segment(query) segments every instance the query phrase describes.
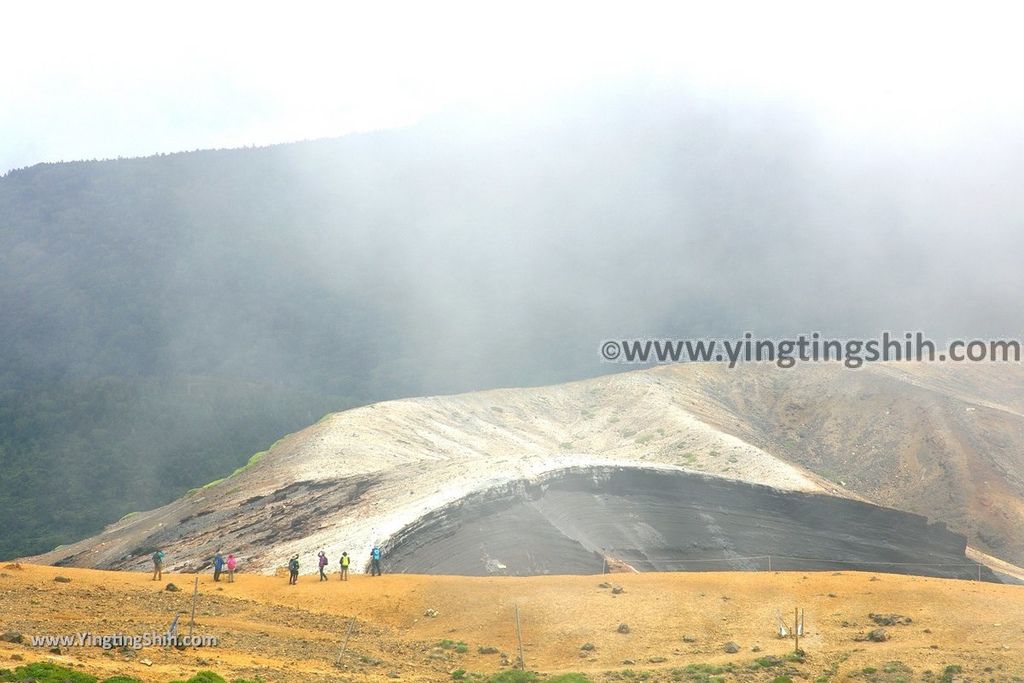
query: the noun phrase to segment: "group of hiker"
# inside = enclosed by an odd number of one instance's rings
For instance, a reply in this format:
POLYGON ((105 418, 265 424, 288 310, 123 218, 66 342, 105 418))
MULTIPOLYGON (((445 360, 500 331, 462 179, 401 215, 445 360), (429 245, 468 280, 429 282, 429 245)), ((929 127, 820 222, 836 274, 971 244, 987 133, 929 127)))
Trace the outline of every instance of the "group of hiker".
MULTIPOLYGON (((225 559, 219 548, 215 554, 213 561, 213 576, 215 582, 219 582, 222 574, 227 569, 227 582, 234 582, 237 561, 234 555, 229 553, 225 559)), ((382 553, 380 546, 375 544, 370 553, 371 576, 378 576, 382 575, 381 561, 382 553)), ((164 558, 164 551, 157 549, 151 554, 154 567, 153 581, 162 580, 162 569, 164 558)), ((300 565, 299 554, 294 554, 288 563, 289 577, 289 585, 297 585, 300 565)), ((325 552, 320 550, 317 556, 320 581, 328 581, 327 570, 329 561, 325 552)), ((351 562, 351 558, 345 550, 339 560, 341 580, 347 581, 351 562)))
POLYGON ((213 560, 214 574, 214 581, 219 582, 222 572, 226 567, 228 574, 228 582, 234 582, 234 576, 237 565, 237 561, 233 554, 229 553, 226 560, 218 549, 213 560))
MULTIPOLYGON (((375 544, 370 553, 371 567, 371 576, 382 576, 381 560, 382 554, 381 548, 375 544)), ((295 585, 298 581, 300 565, 299 554, 294 554, 288 562, 289 580, 289 585, 295 585)), ((320 550, 317 555, 317 563, 319 574, 319 581, 326 581, 330 579, 327 575, 329 561, 325 551, 320 550)), ((344 550, 339 560, 340 572, 340 580, 347 581, 352 558, 344 550)))
MULTIPOLYGON (((237 560, 233 554, 229 553, 225 559, 219 548, 215 554, 213 561, 214 581, 219 582, 222 574, 227 570, 227 582, 234 582, 234 579, 237 566, 237 560)), ((162 549, 156 549, 151 556, 154 568, 153 575, 153 580, 157 581, 162 579, 162 568, 165 555, 162 549)))

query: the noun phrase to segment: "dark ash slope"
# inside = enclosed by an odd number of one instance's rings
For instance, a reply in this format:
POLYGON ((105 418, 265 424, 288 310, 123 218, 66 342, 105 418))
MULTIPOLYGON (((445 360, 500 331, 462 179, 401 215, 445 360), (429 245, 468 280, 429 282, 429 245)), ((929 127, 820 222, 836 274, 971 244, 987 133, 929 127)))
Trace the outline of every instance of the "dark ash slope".
MULTIPOLYGON (((507 574, 514 575, 601 573, 606 557, 625 562, 640 571, 766 570, 767 559, 744 559, 771 554, 773 569, 866 570, 957 578, 977 577, 977 567, 965 557, 966 539, 921 516, 851 500, 824 495, 799 493, 681 471, 635 468, 576 468, 553 473, 533 482, 521 480, 471 496, 428 514, 393 537, 388 545, 388 568, 394 572, 469 575, 507 574)), ((984 579, 997 580, 988 569, 982 569, 984 579)))

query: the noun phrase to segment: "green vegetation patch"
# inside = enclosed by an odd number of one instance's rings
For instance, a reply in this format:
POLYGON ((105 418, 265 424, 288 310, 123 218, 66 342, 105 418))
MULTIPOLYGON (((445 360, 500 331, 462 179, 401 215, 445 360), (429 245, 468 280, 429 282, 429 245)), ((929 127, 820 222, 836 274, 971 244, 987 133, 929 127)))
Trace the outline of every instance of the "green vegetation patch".
POLYGON ((538 683, 539 680, 535 674, 531 672, 518 670, 507 670, 496 674, 486 679, 486 683, 538 683))
POLYGON ((24 683, 96 683, 97 677, 51 663, 43 662, 37 662, 18 667, 12 671, 8 669, 0 669, 0 681, 24 683))
POLYGON ((468 645, 461 641, 454 641, 449 639, 445 639, 438 642, 438 647, 443 649, 450 650, 460 653, 464 653, 468 652, 468 645))
POLYGON ((724 680, 723 674, 733 673, 736 669, 736 665, 732 663, 718 665, 718 664, 695 663, 679 668, 673 668, 670 673, 674 681, 683 681, 695 683, 720 683, 724 680))
POLYGON ((228 683, 224 678, 212 671, 204 670, 197 673, 186 681, 175 681, 171 683, 228 683))
POLYGON ((943 673, 939 679, 940 683, 952 683, 956 675, 963 673, 963 668, 959 665, 949 665, 944 669, 943 673))

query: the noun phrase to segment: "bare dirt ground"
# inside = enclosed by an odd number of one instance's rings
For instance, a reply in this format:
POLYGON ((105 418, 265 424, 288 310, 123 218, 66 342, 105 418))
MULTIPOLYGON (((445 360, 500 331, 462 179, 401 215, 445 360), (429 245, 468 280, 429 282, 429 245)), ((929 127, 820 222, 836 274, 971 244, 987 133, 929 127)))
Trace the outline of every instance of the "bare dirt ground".
POLYGON ((521 578, 474 578, 402 575, 354 576, 346 583, 303 575, 294 588, 280 577, 241 574, 233 585, 201 575, 195 633, 219 637, 219 647, 179 650, 158 648, 131 650, 67 647, 58 654, 29 643, 31 635, 136 634, 166 629, 176 613, 189 610, 194 575, 167 575, 157 584, 146 574, 25 565, 0 565, 0 632, 18 631, 26 638, 23 644, 0 642, 0 669, 35 661, 53 661, 101 676, 128 675, 154 682, 186 677, 207 668, 229 678, 261 678, 269 683, 333 681, 450 681, 453 669, 492 674, 517 657, 512 612, 519 605, 527 668, 544 673, 582 671, 594 681, 701 681, 717 669, 725 681, 769 681, 781 674, 808 681, 1024 681, 1024 587, 868 573, 673 573, 521 578), (794 642, 776 637, 777 613, 791 620, 793 607, 803 607, 806 617, 803 661, 786 661, 794 642), (879 627, 871 614, 909 616, 910 622, 879 627), (858 640, 877 627, 886 629, 886 642, 858 640), (341 652, 349 622, 355 623, 345 653, 341 652), (169 581, 183 588, 180 593, 163 590, 169 581), (733 655, 723 649, 731 640, 740 647, 733 655))

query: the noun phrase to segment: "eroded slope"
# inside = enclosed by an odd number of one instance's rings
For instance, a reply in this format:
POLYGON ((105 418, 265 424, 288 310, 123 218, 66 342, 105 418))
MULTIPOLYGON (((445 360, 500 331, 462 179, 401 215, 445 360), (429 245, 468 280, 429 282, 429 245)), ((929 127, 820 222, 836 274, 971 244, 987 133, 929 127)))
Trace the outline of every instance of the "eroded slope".
POLYGON ((688 364, 620 374, 550 387, 500 390, 386 402, 336 414, 282 440, 255 466, 162 508, 128 517, 98 536, 36 558, 43 562, 130 569, 145 568, 152 547, 164 547, 170 567, 195 569, 208 565, 217 547, 234 551, 250 570, 271 571, 295 552, 307 557, 324 547, 333 559, 346 549, 361 567, 369 548, 444 506, 473 493, 569 467, 640 466, 706 473, 791 491, 820 492, 869 500, 944 521, 981 549, 1017 563, 1024 561, 1024 541, 1014 531, 1024 523, 1024 484, 1020 475, 1024 420, 1017 411, 1024 402, 1024 375, 1018 366, 871 365, 855 372, 833 365, 801 366, 787 371, 767 365, 737 367, 688 364))

